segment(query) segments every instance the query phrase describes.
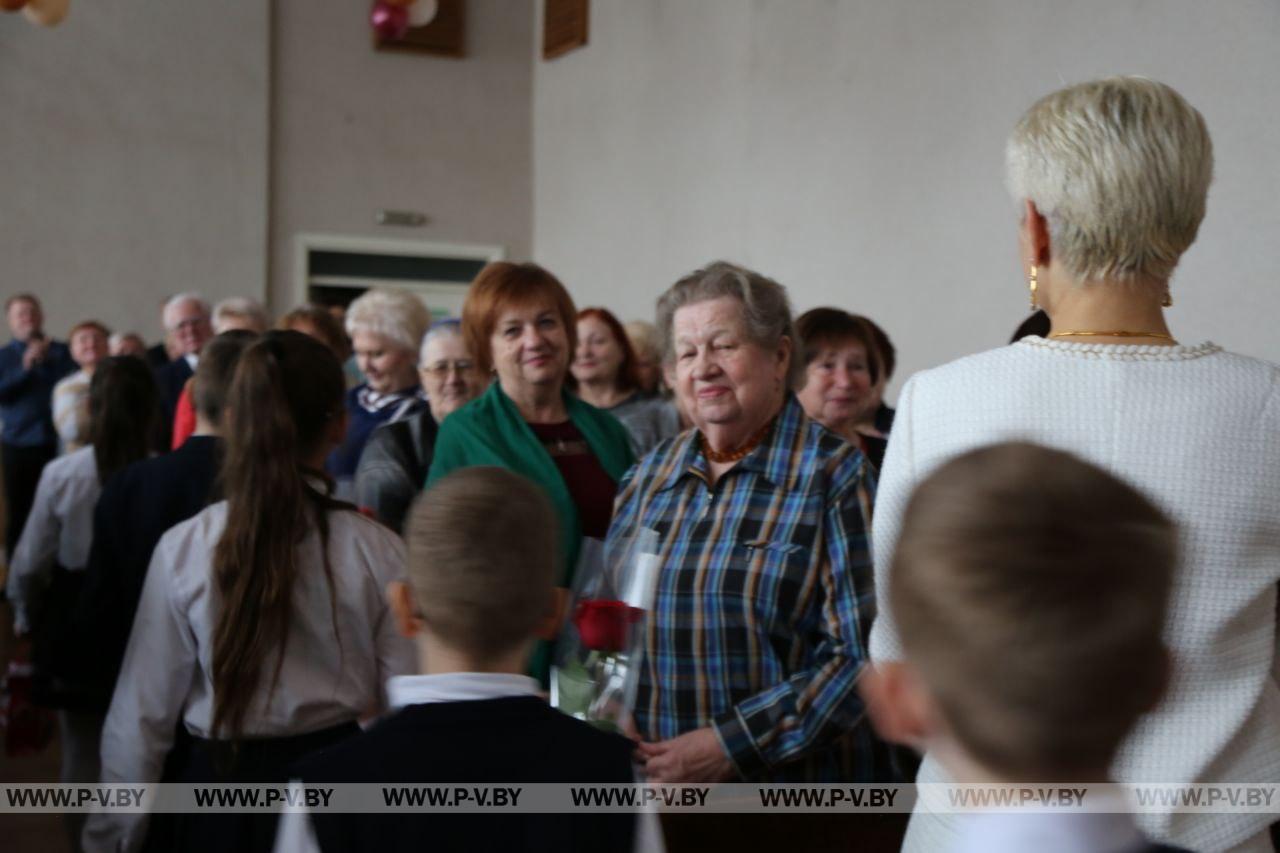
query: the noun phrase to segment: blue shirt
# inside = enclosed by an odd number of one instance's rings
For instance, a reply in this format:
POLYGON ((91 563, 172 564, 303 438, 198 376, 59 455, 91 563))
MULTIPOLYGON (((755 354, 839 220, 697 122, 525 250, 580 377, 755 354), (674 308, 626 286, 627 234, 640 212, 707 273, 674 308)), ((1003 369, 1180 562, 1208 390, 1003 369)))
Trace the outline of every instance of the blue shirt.
POLYGON ((662 443, 623 478, 607 547, 647 527, 659 533, 661 567, 649 619, 634 714, 640 733, 658 741, 711 725, 740 776, 756 781, 871 781, 889 772, 882 746, 871 732, 855 683, 867 659, 866 647, 875 601, 867 536, 875 481, 860 451, 807 417, 794 395, 789 395, 767 438, 711 487, 696 429, 662 443))
POLYGON ((0 419, 3 423, 0 441, 7 445, 21 447, 56 445, 58 437, 53 424, 51 404, 53 389, 57 382, 78 369, 66 344, 51 341, 44 359, 30 370, 23 369, 23 356, 28 345, 24 342, 14 339, 0 349, 0 419))

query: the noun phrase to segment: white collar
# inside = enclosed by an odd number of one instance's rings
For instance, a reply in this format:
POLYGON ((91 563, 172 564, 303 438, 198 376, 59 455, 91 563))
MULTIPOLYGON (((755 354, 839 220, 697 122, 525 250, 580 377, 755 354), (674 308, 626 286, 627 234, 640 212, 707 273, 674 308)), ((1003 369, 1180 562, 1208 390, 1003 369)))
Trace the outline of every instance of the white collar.
POLYGON ((952 853, 1024 853, 1029 850, 1038 853, 1124 853, 1142 850, 1146 842, 1134 823, 1131 815, 1123 813, 1079 812, 987 812, 961 816, 959 840, 952 853))
POLYGON ((416 704, 470 701, 540 695, 541 687, 535 679, 520 674, 461 672, 431 675, 397 676, 390 678, 387 683, 388 702, 393 709, 416 704))
POLYGON ((183 356, 190 368, 194 371, 198 365, 198 354, 192 353, 188 353, 183 356))

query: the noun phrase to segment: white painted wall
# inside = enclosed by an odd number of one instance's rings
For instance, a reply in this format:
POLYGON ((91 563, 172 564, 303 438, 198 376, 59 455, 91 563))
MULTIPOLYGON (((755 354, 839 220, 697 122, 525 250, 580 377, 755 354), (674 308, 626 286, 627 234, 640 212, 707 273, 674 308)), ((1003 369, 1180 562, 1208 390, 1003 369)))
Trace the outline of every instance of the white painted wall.
POLYGON ((65 23, 53 29, 36 28, 19 15, 0 15, 0 297, 31 289, 45 302, 48 332, 62 338, 72 323, 95 316, 117 330, 137 330, 154 341, 160 334, 158 303, 166 294, 196 289, 214 301, 234 294, 268 298, 277 312, 292 307, 293 236, 307 232, 502 246, 511 256, 528 257, 532 244, 532 148, 533 0, 467 0, 467 57, 459 59, 373 51, 366 4, 345 0, 219 0, 215 3, 76 0, 65 23), (373 223, 379 208, 420 209, 432 220, 423 228, 389 228, 373 223))
POLYGON ((757 268, 789 286, 797 311, 825 303, 847 307, 881 320, 900 350, 899 382, 913 371, 1004 342, 1025 314, 1026 294, 1016 254, 1015 209, 1002 188, 1004 138, 1021 112, 1040 95, 1067 83, 1117 73, 1139 73, 1169 82, 1205 114, 1216 145, 1217 171, 1206 221, 1173 281, 1172 329, 1185 340, 1211 339, 1238 351, 1279 361, 1280 171, 1280 5, 1270 0, 798 0, 593 0, 590 45, 536 69, 534 98, 535 256, 562 277, 580 304, 605 303, 625 318, 651 316, 654 298, 679 275, 722 256, 757 268))
POLYGON ((117 330, 137 330, 150 337, 160 334, 158 300, 180 290, 198 290, 215 299, 237 293, 263 295, 267 254, 268 6, 260 0, 219 0, 215 3, 115 0, 109 3, 75 2, 64 24, 49 30, 30 25, 21 14, 0 15, 0 292, 7 295, 29 289, 45 301, 48 332, 62 338, 74 322, 95 316, 117 330))
POLYGON ((272 300, 278 312, 293 307, 293 235, 307 232, 502 246, 510 257, 528 257, 532 247, 532 141, 533 3, 529 0, 466 0, 467 57, 458 59, 372 50, 367 4, 345 0, 276 0, 272 233, 272 300), (374 215, 381 208, 416 210, 430 217, 426 227, 400 228, 375 225, 374 215))

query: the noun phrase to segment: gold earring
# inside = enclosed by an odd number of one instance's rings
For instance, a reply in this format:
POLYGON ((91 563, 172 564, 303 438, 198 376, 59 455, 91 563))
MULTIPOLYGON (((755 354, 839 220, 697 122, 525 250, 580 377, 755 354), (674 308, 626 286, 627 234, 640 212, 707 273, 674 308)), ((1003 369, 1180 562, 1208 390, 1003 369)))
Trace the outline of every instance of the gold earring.
POLYGON ((1161 303, 1162 307, 1168 308, 1173 306, 1173 300, 1170 291, 1166 289, 1161 303))
POLYGON ((1038 307, 1037 302, 1038 278, 1038 267, 1033 264, 1030 269, 1028 282, 1030 303, 1030 310, 1035 311, 1038 307))

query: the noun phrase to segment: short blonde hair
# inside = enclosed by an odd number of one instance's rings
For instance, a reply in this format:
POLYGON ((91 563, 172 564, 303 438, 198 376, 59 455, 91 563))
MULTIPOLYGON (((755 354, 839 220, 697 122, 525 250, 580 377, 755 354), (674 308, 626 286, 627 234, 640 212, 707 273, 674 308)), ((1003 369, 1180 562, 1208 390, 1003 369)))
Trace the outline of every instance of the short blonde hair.
POLYGON ((663 363, 674 363, 674 315, 681 307, 726 297, 733 298, 741 304, 743 319, 743 330, 748 340, 765 349, 772 350, 780 345, 782 338, 790 339, 792 345, 787 380, 788 387, 795 387, 801 380, 805 367, 799 353, 799 343, 787 290, 783 285, 757 272, 726 261, 716 261, 679 279, 657 301, 657 327, 662 338, 663 363))
POLYGON ((634 352, 637 357, 647 361, 661 362, 662 358, 660 336, 656 327, 652 323, 642 320, 635 320, 624 323, 624 329, 634 352))
POLYGON ((1203 116, 1170 86, 1141 77, 1114 77, 1063 88, 1040 99, 1025 113, 1012 132, 1006 147, 1006 179, 1014 199, 1029 199, 1048 220, 1054 251, 1067 271, 1080 281, 1112 278, 1126 282, 1141 279, 1168 280, 1182 254, 1195 239, 1204 214, 1213 165, 1212 144, 1203 116))
POLYGON ((251 330, 261 333, 266 331, 270 326, 270 320, 264 308, 259 302, 247 297, 232 297, 219 302, 212 310, 212 324, 215 334, 219 334, 226 330, 225 325, 228 320, 240 320, 249 322, 255 327, 251 330))
POLYGON ((376 288, 367 291, 351 303, 347 310, 345 321, 346 332, 351 337, 360 332, 379 335, 400 349, 406 350, 416 355, 422 339, 431 323, 431 313, 420 299, 406 291, 390 288, 376 288))
POLYGON ((1015 781, 1067 780, 1106 771, 1123 737, 1163 693, 1168 669, 1162 633, 1177 557, 1176 528, 1145 496, 1111 475, 1069 454, 1026 443, 1010 443, 974 450, 941 465, 917 487, 906 509, 890 572, 889 600, 908 660, 918 671, 961 747, 985 766, 1015 781))
POLYGON ((406 525, 409 581, 428 630, 450 647, 487 661, 518 648, 532 638, 539 623, 552 611, 554 581, 560 568, 558 522, 546 492, 532 482, 502 467, 475 466, 455 470, 427 488, 412 507, 406 525))

